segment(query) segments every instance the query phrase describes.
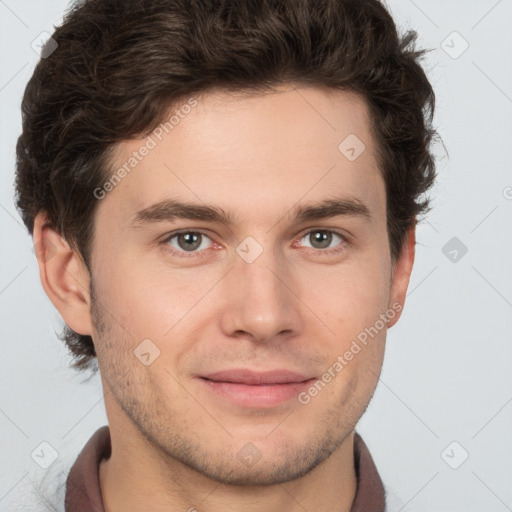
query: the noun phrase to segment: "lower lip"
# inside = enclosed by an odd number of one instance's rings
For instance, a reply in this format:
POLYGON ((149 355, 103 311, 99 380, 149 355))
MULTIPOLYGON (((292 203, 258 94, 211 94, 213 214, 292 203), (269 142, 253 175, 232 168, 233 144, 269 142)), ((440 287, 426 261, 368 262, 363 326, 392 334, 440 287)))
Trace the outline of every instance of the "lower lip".
POLYGON ((258 408, 272 407, 295 398, 310 385, 315 380, 314 378, 301 382, 288 383, 269 385, 251 385, 240 383, 225 382, 208 380, 204 378, 199 378, 207 387, 207 388, 222 398, 230 401, 238 406, 258 408))

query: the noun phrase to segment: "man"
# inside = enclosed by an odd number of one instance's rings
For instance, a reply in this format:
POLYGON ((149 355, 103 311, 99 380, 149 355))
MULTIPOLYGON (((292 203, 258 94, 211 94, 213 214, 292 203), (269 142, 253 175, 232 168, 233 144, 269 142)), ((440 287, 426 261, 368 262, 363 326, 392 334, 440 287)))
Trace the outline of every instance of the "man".
POLYGON ((67 325, 63 334, 78 370, 100 370, 108 422, 87 443, 67 476, 66 511, 304 511, 373 512, 386 510, 384 487, 368 449, 355 429, 375 390, 383 361, 386 333, 400 318, 413 264, 417 215, 428 211, 428 199, 419 200, 436 178, 432 153, 434 93, 418 61, 423 53, 414 49, 415 33, 399 37, 391 17, 379 0, 215 1, 157 0, 77 1, 53 36, 55 50, 40 61, 23 97, 23 132, 17 144, 17 203, 37 249, 42 286, 67 325))

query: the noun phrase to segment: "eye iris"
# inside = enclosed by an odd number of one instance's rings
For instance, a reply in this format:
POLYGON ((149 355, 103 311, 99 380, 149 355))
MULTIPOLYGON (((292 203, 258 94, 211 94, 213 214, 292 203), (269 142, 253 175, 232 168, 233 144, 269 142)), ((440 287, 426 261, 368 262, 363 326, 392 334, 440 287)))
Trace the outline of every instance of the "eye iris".
POLYGON ((199 233, 182 233, 178 235, 178 243, 181 248, 187 251, 191 251, 196 249, 200 246, 200 242, 201 242, 199 233))
POLYGON ((312 232, 310 235, 310 242, 311 240, 313 247, 315 243, 319 243, 320 247, 316 246, 319 248, 324 248, 329 247, 330 244, 332 240, 332 233, 327 232, 323 231, 315 231, 317 232, 312 232))

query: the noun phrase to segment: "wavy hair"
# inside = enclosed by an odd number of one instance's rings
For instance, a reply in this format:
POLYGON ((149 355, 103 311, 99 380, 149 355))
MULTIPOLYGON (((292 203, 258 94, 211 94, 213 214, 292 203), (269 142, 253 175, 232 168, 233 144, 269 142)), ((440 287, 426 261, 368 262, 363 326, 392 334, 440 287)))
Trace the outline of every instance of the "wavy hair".
MULTIPOLYGON (((16 202, 26 227, 32 234, 35 215, 44 211, 51 224, 81 256, 89 269, 95 207, 99 204, 93 192, 109 175, 109 157, 118 142, 148 134, 163 121, 170 106, 187 97, 217 88, 235 92, 263 91, 281 84, 327 87, 359 93, 368 104, 372 118, 372 127, 379 151, 379 166, 386 184, 388 233, 392 262, 399 257, 408 229, 416 223, 417 216, 429 210, 429 200, 424 195, 435 180, 435 165, 431 145, 437 134, 432 125, 436 95, 419 62, 426 50, 417 50, 414 30, 399 35, 391 15, 379 0, 75 0, 52 36, 59 47, 39 61, 25 91, 22 103, 22 132, 16 144, 16 202)), ((72 368, 97 370, 93 338, 76 333, 66 326, 61 336, 74 357, 72 368)))

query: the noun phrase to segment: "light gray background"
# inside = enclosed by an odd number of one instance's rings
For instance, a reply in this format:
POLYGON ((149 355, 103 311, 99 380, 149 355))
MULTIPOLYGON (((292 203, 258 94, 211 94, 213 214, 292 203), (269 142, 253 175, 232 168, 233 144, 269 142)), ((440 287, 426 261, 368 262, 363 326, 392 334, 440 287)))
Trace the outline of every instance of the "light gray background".
MULTIPOLYGON (((403 317, 389 332, 383 373, 377 391, 358 429, 368 445, 391 497, 390 511, 481 512, 504 512, 512 508, 512 194, 512 0, 393 0, 388 3, 401 29, 411 27, 419 32, 421 45, 433 49, 424 63, 437 94, 436 124, 449 153, 448 159, 439 151, 439 179, 433 193, 433 210, 418 227, 416 260, 403 317), (443 247, 456 236, 469 250, 454 263, 443 252, 443 247), (461 462, 465 450, 470 456, 457 470, 450 467, 461 462), (459 57, 465 39, 470 47, 459 57), (445 450, 455 440, 458 445, 445 450)), ((0 0, 1 73, 0 78, 1 148, 0 226, 1 230, 0 313, 2 323, 0 409, 1 460, 0 473, 0 511, 31 510, 33 482, 41 482, 48 493, 63 479, 81 448, 97 428, 106 422, 99 377, 89 381, 67 368, 68 354, 53 332, 61 327, 60 318, 42 290, 30 239, 15 210, 13 199, 14 147, 21 129, 20 99, 38 58, 30 44, 42 31, 52 32, 54 23, 59 25, 68 0, 0 0), (60 455, 48 470, 40 468, 30 455, 43 441, 51 444, 60 455)), ((44 510, 40 503, 32 510, 44 510)))

